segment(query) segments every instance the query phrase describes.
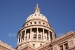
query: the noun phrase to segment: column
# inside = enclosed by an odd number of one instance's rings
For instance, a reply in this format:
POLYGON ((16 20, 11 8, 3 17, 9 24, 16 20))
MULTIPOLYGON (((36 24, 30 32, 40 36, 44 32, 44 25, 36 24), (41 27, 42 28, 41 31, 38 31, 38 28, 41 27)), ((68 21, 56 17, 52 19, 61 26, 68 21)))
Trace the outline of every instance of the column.
POLYGON ((21 34, 20 32, 19 39, 20 37, 20 43, 21 41, 21 34))
POLYGON ((21 39, 20 38, 19 33, 18 35, 18 39, 17 46, 19 44, 21 39))
POLYGON ((48 30, 48 36, 50 42, 50 32, 48 30))
POLYGON ((20 43, 19 38, 20 38, 18 34, 18 43, 20 43))
POLYGON ((21 37, 20 35, 20 42, 22 42, 22 33, 20 33, 21 37))
POLYGON ((52 40, 54 40, 54 34, 52 32, 52 40))
MULTIPOLYGON (((30 32, 29 33, 29 37, 28 37, 30 41, 30 32)), ((30 31, 31 27, 29 30, 30 31)))
POLYGON ((26 41, 26 30, 25 30, 24 41, 26 41))
POLYGON ((42 41, 43 39, 43 27, 42 29, 42 41))
POLYGON ((53 32, 53 36, 52 34, 53 38, 54 41, 55 37, 54 33, 53 32))
POLYGON ((32 28, 30 28, 30 41, 32 38, 32 28))
POLYGON ((37 41, 38 39, 38 27, 37 29, 37 41))
POLYGON ((65 50, 64 43, 63 45, 63 50, 65 50))
POLYGON ((44 39, 44 27, 43 29, 43 41, 44 39))

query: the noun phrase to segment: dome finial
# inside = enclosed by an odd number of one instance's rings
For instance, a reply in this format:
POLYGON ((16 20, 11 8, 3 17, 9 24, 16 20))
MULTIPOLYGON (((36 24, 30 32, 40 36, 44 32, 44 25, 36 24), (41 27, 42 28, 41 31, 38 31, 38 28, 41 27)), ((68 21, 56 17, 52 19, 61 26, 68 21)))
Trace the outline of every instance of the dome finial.
POLYGON ((39 9, 38 5, 37 3, 34 11, 35 14, 39 14, 40 12, 40 7, 39 9))
POLYGON ((36 4, 36 7, 38 7, 38 4, 36 4))

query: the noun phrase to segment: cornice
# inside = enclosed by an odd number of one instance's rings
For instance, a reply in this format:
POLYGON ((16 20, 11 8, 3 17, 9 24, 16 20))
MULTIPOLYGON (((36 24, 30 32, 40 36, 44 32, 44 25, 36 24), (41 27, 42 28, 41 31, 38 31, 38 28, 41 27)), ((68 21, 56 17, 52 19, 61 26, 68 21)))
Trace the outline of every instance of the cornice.
POLYGON ((64 42, 73 37, 75 37, 75 33, 72 31, 69 32, 61 36, 60 37, 53 40, 52 41, 52 45, 56 44, 60 44, 60 43, 64 42))
POLYGON ((69 49, 70 50, 75 50, 75 46, 69 49))

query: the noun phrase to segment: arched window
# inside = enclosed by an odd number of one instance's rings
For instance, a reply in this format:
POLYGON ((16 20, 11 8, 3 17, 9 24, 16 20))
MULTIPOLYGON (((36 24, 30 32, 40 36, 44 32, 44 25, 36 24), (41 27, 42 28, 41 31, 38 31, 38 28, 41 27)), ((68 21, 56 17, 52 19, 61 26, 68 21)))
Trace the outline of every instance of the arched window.
POLYGON ((38 38, 40 41, 41 39, 41 35, 39 33, 38 38))

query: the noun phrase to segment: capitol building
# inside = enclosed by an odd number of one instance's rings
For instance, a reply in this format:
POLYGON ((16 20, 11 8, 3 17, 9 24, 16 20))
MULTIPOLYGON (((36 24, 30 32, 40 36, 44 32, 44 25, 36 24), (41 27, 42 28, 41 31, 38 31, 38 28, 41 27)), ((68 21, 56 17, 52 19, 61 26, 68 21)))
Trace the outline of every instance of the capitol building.
POLYGON ((25 23, 23 24, 22 28, 18 31, 17 35, 18 41, 17 46, 15 48, 11 48, 13 47, 5 43, 0 40, 0 50, 75 50, 75 32, 74 31, 70 31, 63 35, 57 38, 56 35, 56 34, 52 27, 51 28, 51 23, 50 25, 47 19, 44 15, 40 13, 40 8, 38 6, 38 4, 37 4, 34 10, 34 13, 28 16, 28 18, 27 18, 25 23))

